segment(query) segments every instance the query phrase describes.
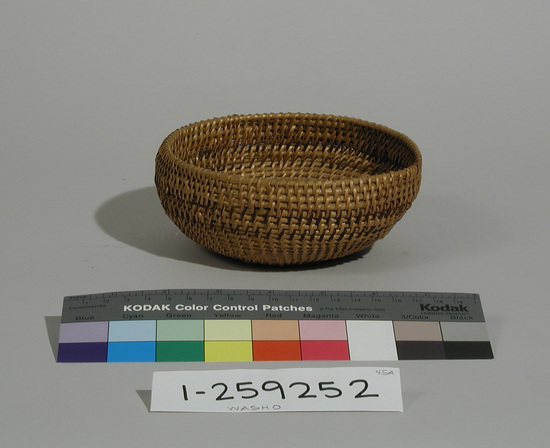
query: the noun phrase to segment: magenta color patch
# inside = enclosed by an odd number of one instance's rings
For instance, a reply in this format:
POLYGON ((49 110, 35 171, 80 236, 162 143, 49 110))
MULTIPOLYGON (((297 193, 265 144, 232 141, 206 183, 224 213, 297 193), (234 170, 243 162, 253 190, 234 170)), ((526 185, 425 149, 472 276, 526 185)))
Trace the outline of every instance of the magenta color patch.
POLYGON ((347 341, 338 340, 320 341, 312 341, 302 340, 301 342, 302 360, 306 361, 321 360, 332 360, 336 361, 345 360, 349 360, 349 354, 347 341))
POLYGON ((347 340, 346 322, 342 320, 328 320, 324 321, 304 320, 299 321, 300 337, 301 340, 336 340, 343 341, 347 340))

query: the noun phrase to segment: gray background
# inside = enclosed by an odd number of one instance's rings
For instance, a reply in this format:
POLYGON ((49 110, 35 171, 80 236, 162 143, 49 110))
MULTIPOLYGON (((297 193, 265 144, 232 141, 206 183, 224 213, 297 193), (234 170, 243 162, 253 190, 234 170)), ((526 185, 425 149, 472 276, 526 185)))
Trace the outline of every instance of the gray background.
POLYGON ((0 133, 1 373, 0 438, 3 446, 79 447, 116 446, 365 446, 548 446, 550 410, 548 395, 548 307, 550 154, 548 147, 550 36, 548 1, 484 1, 215 1, 4 1, 0 2, 0 133), (156 288, 343 289, 480 292, 496 359, 489 361, 441 361, 401 362, 405 413, 307 413, 237 415, 153 414, 148 412, 152 371, 229 367, 173 364, 55 364, 55 348, 63 295, 156 288), (296 269, 255 268, 213 255, 182 236, 162 212, 153 185, 154 155, 164 136, 186 123, 228 114, 283 111, 341 114, 381 123, 407 134, 420 146, 424 159, 422 189, 412 208, 388 236, 365 254, 340 261, 296 269))

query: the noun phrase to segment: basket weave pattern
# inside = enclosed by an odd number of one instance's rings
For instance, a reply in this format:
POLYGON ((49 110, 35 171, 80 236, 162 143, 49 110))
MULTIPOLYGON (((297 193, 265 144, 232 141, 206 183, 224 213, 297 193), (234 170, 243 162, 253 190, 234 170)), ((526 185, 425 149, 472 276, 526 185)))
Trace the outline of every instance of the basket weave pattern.
POLYGON ((338 258, 366 248, 385 236, 408 209, 418 193, 420 184, 421 156, 415 144, 405 136, 382 126, 356 119, 333 116, 306 114, 262 114, 219 118, 188 125, 175 131, 163 141, 156 158, 155 182, 161 202, 167 214, 189 238, 218 253, 248 262, 277 265, 297 264, 338 258))

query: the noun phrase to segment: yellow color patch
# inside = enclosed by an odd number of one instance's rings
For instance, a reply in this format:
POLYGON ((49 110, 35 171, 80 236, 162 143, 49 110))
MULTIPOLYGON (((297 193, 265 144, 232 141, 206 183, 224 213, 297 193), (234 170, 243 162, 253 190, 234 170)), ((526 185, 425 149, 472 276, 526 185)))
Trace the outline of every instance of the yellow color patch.
POLYGON ((216 341, 244 341, 252 339, 251 332, 251 320, 204 320, 205 340, 216 341))
POLYGON ((242 362, 253 361, 252 348, 252 341, 205 341, 204 353, 206 362, 242 362))

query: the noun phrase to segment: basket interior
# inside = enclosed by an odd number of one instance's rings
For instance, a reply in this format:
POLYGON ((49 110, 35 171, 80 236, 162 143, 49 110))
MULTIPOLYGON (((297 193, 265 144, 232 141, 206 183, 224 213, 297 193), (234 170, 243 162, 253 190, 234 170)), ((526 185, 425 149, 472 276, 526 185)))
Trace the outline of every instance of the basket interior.
POLYGON ((307 121, 264 119, 251 120, 213 120, 206 125, 200 123, 183 128, 176 132, 170 148, 173 155, 184 162, 209 171, 222 172, 256 178, 279 178, 331 180, 377 174, 404 169, 416 161, 415 154, 408 142, 378 128, 343 120, 334 120, 321 123, 311 120, 307 121))

